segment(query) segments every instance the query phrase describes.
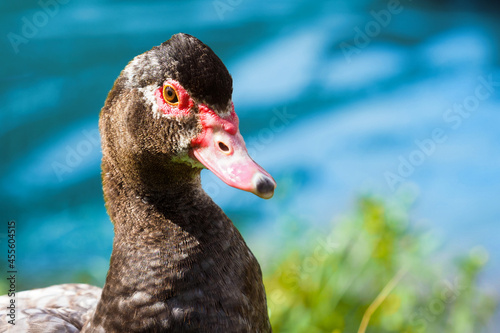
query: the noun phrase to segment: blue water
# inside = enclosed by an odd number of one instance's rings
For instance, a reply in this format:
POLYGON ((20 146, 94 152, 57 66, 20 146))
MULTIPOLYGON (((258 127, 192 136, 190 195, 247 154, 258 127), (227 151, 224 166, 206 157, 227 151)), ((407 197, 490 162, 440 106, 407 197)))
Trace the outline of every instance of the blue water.
POLYGON ((203 185, 241 229, 264 266, 272 257, 271 251, 284 237, 282 228, 290 218, 308 222, 311 228, 325 228, 336 215, 349 211, 360 194, 373 193, 392 199, 409 193, 416 198, 412 221, 443 242, 443 256, 456 256, 479 244, 490 252, 483 283, 497 290, 500 267, 500 208, 498 194, 500 187, 500 67, 499 59, 500 35, 499 11, 487 2, 450 1, 437 7, 430 2, 404 2, 388 16, 379 16, 390 11, 387 2, 362 0, 322 2, 206 1, 172 2, 66 1, 50 8, 51 16, 34 0, 1 5, 2 55, 0 134, 2 138, 0 180, 1 221, 16 220, 18 228, 18 264, 22 289, 62 282, 76 277, 103 284, 114 234, 104 208, 100 180, 100 148, 96 134, 99 111, 117 75, 129 60, 181 31, 193 34, 212 47, 226 64, 234 79, 234 102, 242 131, 252 156, 273 175, 279 184, 274 198, 268 202, 225 185, 207 171, 203 173, 203 185))

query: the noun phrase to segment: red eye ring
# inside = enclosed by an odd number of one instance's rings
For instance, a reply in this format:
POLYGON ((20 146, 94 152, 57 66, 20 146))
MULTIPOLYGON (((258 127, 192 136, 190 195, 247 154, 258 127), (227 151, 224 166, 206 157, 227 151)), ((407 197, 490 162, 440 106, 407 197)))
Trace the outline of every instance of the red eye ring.
POLYGON ((190 97, 188 93, 177 81, 173 80, 168 80, 163 83, 164 84, 156 89, 154 93, 157 103, 160 112, 165 115, 173 115, 175 116, 180 115, 189 116, 194 105, 193 101, 190 97))
POLYGON ((164 101, 171 105, 176 105, 180 102, 179 101, 178 95, 176 89, 172 85, 168 84, 167 84, 163 87, 162 94, 164 101))

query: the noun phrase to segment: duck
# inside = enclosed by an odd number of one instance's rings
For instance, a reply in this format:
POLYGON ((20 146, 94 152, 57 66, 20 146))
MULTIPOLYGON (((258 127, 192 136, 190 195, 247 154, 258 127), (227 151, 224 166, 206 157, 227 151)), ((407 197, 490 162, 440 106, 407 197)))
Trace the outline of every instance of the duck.
MULTIPOLYGON (((228 185, 254 194, 264 199, 272 198, 276 185, 274 178, 250 157, 239 129, 239 122, 232 99, 232 77, 224 64, 211 48, 193 36, 179 32, 167 41, 132 59, 121 72, 108 95, 99 117, 102 154, 102 180, 105 205, 114 227, 114 238, 108 273, 103 288, 82 284, 63 284, 16 293, 15 326, 8 322, 13 319, 3 305, 0 332, 216 332, 271 332, 265 292, 260 265, 233 223, 201 187, 200 171, 207 168, 228 185)), ((10 304, 6 294, 0 298, 0 304, 10 304)))

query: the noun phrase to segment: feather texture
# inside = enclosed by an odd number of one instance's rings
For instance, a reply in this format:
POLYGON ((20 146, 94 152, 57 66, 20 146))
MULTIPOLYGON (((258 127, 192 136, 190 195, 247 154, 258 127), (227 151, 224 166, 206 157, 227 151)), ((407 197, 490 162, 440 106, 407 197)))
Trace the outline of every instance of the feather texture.
MULTIPOLYGON (((200 179, 201 164, 192 160, 188 164, 191 141, 200 133, 201 127, 196 105, 207 103, 215 111, 225 115, 231 105, 232 79, 222 62, 210 48, 192 36, 179 34, 159 46, 133 59, 121 73, 110 92, 100 115, 99 125, 103 150, 102 169, 103 188, 107 211, 114 225, 115 236, 108 274, 103 289, 81 284, 67 284, 17 293, 17 325, 11 326, 4 320, 0 324, 0 332, 207 332, 271 332, 260 266, 232 222, 202 189, 200 179), (150 95, 168 79, 179 80, 194 101, 191 114, 180 117, 154 117, 155 99, 150 95)), ((7 296, 2 296, 0 304, 8 304, 7 296)), ((5 307, 2 306, 2 319, 6 319, 5 307)))
MULTIPOLYGON (((25 291, 17 293, 15 298, 17 311, 14 326, 8 323, 9 318, 4 310, 0 315, 0 332, 19 332, 34 333, 57 332, 80 332, 85 321, 89 319, 99 300, 101 293, 101 288, 96 287, 84 284, 64 284, 44 288, 25 291)), ((3 309, 10 302, 10 298, 5 295, 0 297, 0 303, 3 309)))

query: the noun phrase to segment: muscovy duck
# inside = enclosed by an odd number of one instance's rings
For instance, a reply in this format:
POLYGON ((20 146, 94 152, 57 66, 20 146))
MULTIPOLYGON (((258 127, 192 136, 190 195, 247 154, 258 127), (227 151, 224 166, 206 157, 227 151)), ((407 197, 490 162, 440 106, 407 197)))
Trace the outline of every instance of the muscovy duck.
POLYGON ((232 101, 232 78, 222 62, 211 49, 196 38, 186 34, 175 34, 171 39, 134 58, 119 75, 101 111, 99 123, 102 142, 102 174, 104 195, 107 211, 114 225, 115 236, 108 274, 103 289, 83 284, 67 284, 17 293, 17 310, 15 326, 8 324, 4 305, 10 302, 6 295, 1 298, 3 313, 0 331, 37 332, 271 332, 260 266, 233 223, 201 188, 200 171, 206 167, 231 186, 251 192, 265 199, 272 197, 276 184, 273 178, 250 158, 238 128, 238 121, 232 101))

